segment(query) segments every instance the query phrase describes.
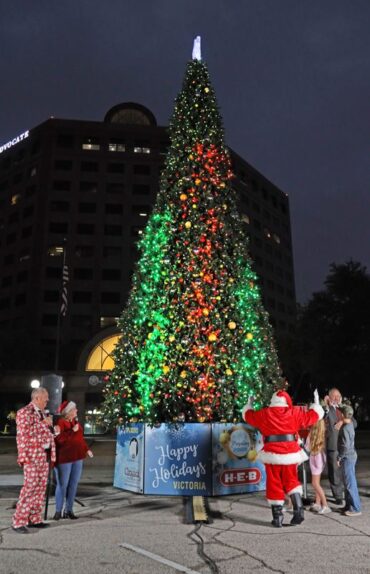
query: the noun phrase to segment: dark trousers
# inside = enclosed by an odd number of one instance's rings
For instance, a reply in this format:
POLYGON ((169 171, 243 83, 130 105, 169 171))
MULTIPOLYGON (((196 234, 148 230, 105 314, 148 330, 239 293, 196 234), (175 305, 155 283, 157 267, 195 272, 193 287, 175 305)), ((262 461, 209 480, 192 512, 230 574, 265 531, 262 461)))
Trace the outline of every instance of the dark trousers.
POLYGON ((344 487, 342 477, 342 471, 340 467, 338 467, 337 460, 338 451, 327 450, 327 457, 328 475, 329 481, 334 498, 339 499, 343 499, 344 491, 344 487))

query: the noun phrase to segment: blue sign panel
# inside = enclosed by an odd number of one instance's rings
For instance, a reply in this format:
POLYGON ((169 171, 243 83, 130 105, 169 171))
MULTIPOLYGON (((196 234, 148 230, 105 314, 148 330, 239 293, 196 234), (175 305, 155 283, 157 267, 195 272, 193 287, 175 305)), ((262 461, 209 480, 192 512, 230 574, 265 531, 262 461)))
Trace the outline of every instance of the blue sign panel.
POLYGON ((163 424, 156 428, 146 427, 145 471, 144 490, 145 494, 199 496, 212 496, 211 433, 211 425, 202 423, 177 424, 163 424))
POLYGON ((114 483, 115 487, 135 492, 143 493, 143 471, 144 449, 144 423, 136 423, 126 427, 120 427, 117 432, 116 460, 115 464, 114 483))
POLYGON ((266 478, 264 464, 256 459, 258 452, 263 446, 261 435, 257 430, 244 423, 233 424, 213 423, 212 428, 213 474, 213 494, 218 495, 248 493, 266 489, 266 478))

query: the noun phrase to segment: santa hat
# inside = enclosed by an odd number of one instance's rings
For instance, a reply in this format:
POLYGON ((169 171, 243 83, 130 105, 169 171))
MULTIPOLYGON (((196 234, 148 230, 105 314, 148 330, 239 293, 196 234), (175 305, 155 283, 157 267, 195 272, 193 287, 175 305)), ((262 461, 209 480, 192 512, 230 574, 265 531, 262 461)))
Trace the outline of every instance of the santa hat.
POLYGON ((270 407, 287 407, 291 408, 293 406, 291 397, 290 396, 286 391, 280 390, 273 394, 270 403, 270 407))
POLYGON ((71 410, 74 408, 76 408, 76 403, 72 401, 63 401, 60 406, 59 408, 59 412, 61 415, 65 415, 71 410))

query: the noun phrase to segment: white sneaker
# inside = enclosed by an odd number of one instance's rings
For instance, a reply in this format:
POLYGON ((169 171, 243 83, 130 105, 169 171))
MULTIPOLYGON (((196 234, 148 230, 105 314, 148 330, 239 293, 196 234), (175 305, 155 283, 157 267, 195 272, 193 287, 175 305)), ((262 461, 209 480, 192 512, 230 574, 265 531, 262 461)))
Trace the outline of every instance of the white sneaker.
POLYGON ((321 509, 321 506, 319 504, 313 503, 310 507, 310 511, 318 513, 321 509))
POLYGON ((331 512, 332 512, 331 508, 327 506, 324 506, 323 508, 322 506, 318 512, 318 514, 327 514, 331 512))

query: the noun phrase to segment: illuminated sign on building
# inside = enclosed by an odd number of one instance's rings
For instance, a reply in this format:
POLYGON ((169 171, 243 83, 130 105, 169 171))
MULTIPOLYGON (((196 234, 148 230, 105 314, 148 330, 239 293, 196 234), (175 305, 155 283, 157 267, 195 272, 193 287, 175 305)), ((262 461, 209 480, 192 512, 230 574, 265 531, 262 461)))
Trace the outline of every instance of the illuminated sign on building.
POLYGON ((23 133, 4 144, 5 145, 0 146, 0 153, 2 153, 8 149, 12 147, 21 141, 29 137, 29 131, 27 131, 23 133))

